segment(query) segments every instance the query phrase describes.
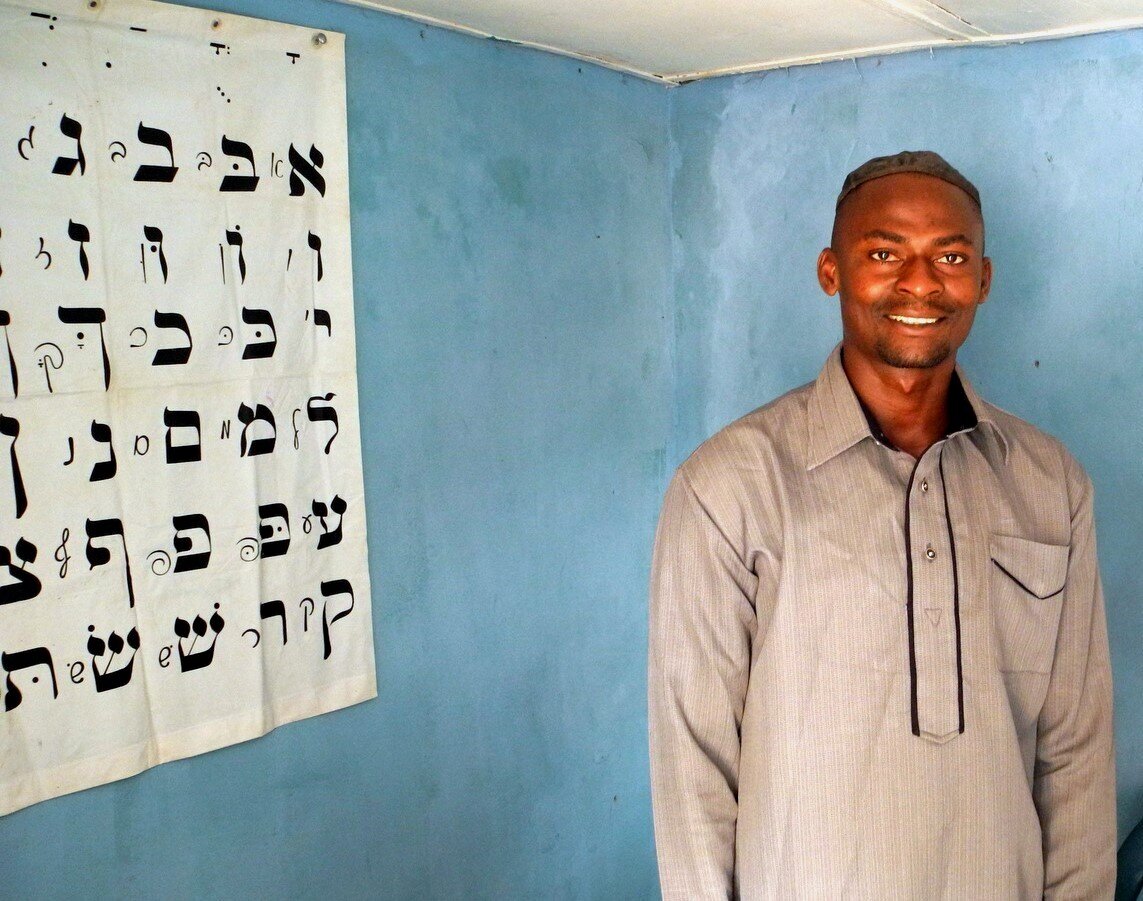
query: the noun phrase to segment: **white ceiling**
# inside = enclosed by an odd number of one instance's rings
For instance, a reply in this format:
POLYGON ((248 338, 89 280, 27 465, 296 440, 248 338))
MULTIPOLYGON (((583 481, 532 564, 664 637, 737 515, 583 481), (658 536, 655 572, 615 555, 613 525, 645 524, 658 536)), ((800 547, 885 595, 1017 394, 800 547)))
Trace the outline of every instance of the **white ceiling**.
POLYGON ((648 78, 673 82, 843 58, 954 44, 1022 41, 1143 26, 1143 0, 940 0, 791 0, 393 0, 342 0, 485 37, 492 37, 591 61, 648 78))

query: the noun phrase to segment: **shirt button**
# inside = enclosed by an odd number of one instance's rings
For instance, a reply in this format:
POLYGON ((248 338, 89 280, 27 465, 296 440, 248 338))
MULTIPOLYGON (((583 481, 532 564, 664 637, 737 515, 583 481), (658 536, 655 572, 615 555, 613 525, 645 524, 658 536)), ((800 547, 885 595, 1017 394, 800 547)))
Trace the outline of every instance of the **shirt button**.
POLYGON ((929 485, 926 478, 921 480, 920 487, 923 493, 929 491, 929 485))
POLYGON ((931 545, 927 545, 925 552, 925 556, 930 560, 934 560, 936 556, 936 552, 931 545))

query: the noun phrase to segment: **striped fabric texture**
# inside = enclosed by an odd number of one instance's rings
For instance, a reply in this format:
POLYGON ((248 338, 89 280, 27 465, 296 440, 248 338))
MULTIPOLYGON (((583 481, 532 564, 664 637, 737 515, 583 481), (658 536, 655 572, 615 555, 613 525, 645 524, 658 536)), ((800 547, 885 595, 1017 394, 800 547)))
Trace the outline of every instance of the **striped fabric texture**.
POLYGON ((1110 670, 1088 477, 1058 441, 980 399, 957 370, 970 421, 915 459, 878 441, 844 373, 837 348, 816 380, 735 422, 702 445, 675 473, 658 526, 651 581, 649 704, 654 821, 663 896, 668 899, 742 898, 979 899, 1112 898, 1116 843, 1110 670))

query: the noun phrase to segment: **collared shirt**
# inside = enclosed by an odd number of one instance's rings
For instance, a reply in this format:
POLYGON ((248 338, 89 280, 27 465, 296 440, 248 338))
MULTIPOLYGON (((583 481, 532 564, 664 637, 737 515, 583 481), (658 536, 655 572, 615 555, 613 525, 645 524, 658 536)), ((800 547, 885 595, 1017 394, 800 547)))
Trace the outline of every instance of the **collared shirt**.
POLYGON ((957 380, 972 416, 953 420, 952 432, 916 460, 875 438, 834 350, 817 380, 740 419, 705 443, 680 467, 668 491, 658 527, 651 585, 649 700, 653 804, 663 897, 670 899, 730 898, 1110 898, 1114 889, 1116 840, 1110 666, 1094 539, 1090 480, 1061 444, 1026 423, 980 400, 958 370, 957 380))

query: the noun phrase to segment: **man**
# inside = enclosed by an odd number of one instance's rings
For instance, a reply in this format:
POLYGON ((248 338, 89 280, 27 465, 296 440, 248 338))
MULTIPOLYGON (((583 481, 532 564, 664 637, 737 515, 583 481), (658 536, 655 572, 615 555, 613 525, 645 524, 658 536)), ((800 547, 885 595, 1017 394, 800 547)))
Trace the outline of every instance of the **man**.
POLYGON ((906 152, 869 161, 848 176, 839 195, 831 245, 818 257, 818 280, 827 294, 839 296, 844 337, 816 380, 735 422, 701 446, 674 476, 661 514, 652 573, 649 683, 653 802, 663 896, 668 899, 912 898, 938 899, 1110 898, 1114 889, 1115 839, 1111 689, 1105 620, 1094 542, 1090 480, 1058 441, 980 399, 954 363, 992 279, 978 191, 934 152, 906 152))

